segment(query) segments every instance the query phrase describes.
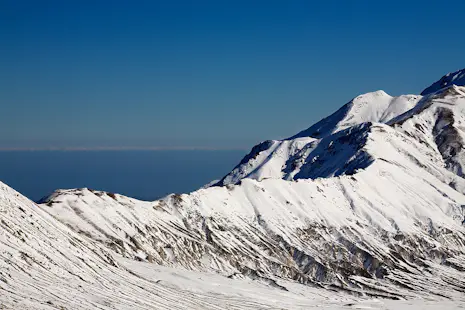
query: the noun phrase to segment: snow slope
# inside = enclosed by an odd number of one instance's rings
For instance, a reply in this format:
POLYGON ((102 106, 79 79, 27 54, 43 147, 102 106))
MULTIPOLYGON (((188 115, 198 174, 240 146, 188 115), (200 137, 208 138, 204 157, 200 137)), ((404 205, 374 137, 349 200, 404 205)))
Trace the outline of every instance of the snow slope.
POLYGON ((427 121, 433 134, 436 123, 445 120, 437 112, 446 106, 459 117, 465 105, 461 87, 454 87, 424 98, 411 110, 397 117, 388 124, 366 122, 342 129, 321 139, 300 137, 257 147, 258 156, 243 161, 258 161, 261 175, 271 171, 268 178, 238 178, 238 182, 199 190, 190 194, 171 195, 160 201, 145 202, 118 195, 84 189, 58 191, 42 205, 43 210, 73 229, 127 257, 154 263, 203 271, 212 271, 231 277, 244 276, 260 280, 273 285, 281 278, 346 291, 393 298, 436 295, 458 298, 464 293, 463 268, 465 264, 465 180, 448 164, 435 139, 424 130, 414 134, 407 131, 421 120, 427 121), (264 170, 268 166, 275 168, 285 164, 284 169, 264 170))
POLYGON ((392 97, 380 89, 379 91, 369 93, 358 96, 346 104, 333 114, 325 118, 308 128, 289 138, 289 140, 301 137, 309 137, 321 138, 346 128, 365 122, 385 122, 411 109, 417 103, 421 96, 415 95, 405 95, 397 97, 392 97))
POLYGON ((355 308, 376 309, 433 309, 440 306, 450 309, 460 309, 460 302, 437 298, 427 300, 415 299, 398 301, 370 299, 300 285, 291 281, 281 281, 279 286, 272 286, 268 283, 247 278, 231 279, 218 275, 163 267, 148 263, 125 259, 115 253, 111 254, 101 246, 85 236, 81 236, 52 218, 35 204, 0 182, 0 309, 268 309, 272 308, 291 309, 351 309, 355 308))
MULTIPOLYGON (((382 90, 358 96, 331 115, 323 119, 312 126, 287 139, 278 141, 266 141, 254 147, 251 151, 232 172, 219 181, 218 185, 234 184, 243 178, 253 178, 259 180, 267 178, 275 178, 294 179, 300 168, 308 158, 321 150, 320 141, 327 144, 334 140, 333 134, 345 129, 351 131, 351 127, 367 122, 379 122, 384 123, 414 107, 421 97, 416 95, 407 95, 396 97, 391 97, 382 90)), ((317 155, 310 157, 310 160, 318 160, 317 155)))
POLYGON ((451 85, 425 97, 419 102, 415 108, 399 116, 391 121, 390 124, 400 131, 428 146, 439 153, 443 159, 444 165, 450 170, 461 177, 464 177, 465 157, 464 147, 465 129, 465 87, 451 85))
POLYGON ((272 307, 291 308, 352 308, 429 307, 425 300, 432 300, 432 306, 457 307, 465 301, 465 219, 464 140, 465 88, 453 84, 461 79, 454 78, 449 86, 424 95, 392 97, 381 91, 359 96, 332 115, 294 136, 284 140, 266 141, 254 147, 235 169, 213 186, 203 188, 189 194, 174 194, 153 202, 142 201, 116 194, 86 189, 59 190, 36 205, 5 185, 0 184, 0 306, 42 308, 53 307, 82 308, 224 308, 251 309, 272 307), (367 297, 407 300, 399 303, 373 300, 367 297))
MULTIPOLYGON (((424 144, 428 143, 429 149, 443 157, 443 163, 438 163, 462 177, 465 163, 464 147, 465 88, 460 86, 452 85, 425 96, 408 96, 411 101, 405 101, 405 97, 399 97, 393 101, 383 92, 377 92, 357 97, 352 102, 361 103, 357 98, 371 98, 363 101, 366 105, 356 111, 362 111, 354 118, 350 109, 341 114, 341 109, 329 117, 324 119, 308 129, 288 139, 277 141, 267 141, 256 146, 231 172, 221 179, 218 185, 237 184, 242 178, 252 178, 258 180, 270 178, 290 180, 305 178, 331 177, 346 173, 352 173, 354 164, 357 168, 364 168, 370 161, 370 153, 364 158, 359 154, 365 143, 365 133, 359 128, 365 123, 384 123, 394 127, 398 131, 424 144), (403 102, 402 109, 391 110, 385 114, 385 106, 392 106, 392 102, 399 101, 403 102), (375 115, 388 115, 388 117, 373 117, 375 115), (343 140, 352 140, 348 145, 343 140), (376 101, 372 98, 381 98, 376 101), (391 104, 381 103, 385 101, 391 104)), ((347 105, 342 108, 347 109, 347 105)))

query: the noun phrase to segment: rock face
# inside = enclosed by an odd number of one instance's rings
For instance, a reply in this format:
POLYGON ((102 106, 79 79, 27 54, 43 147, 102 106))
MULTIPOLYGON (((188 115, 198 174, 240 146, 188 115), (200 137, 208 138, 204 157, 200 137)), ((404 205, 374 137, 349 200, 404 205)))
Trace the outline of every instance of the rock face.
POLYGON ((188 194, 170 195, 159 201, 145 202, 118 195, 84 189, 58 191, 42 203, 42 209, 75 231, 126 257, 171 266, 180 266, 194 270, 214 271, 230 277, 244 276, 274 282, 278 279, 285 279, 342 290, 395 298, 420 294, 453 297, 465 292, 465 181, 463 177, 463 120, 465 113, 465 87, 451 85, 425 96, 408 95, 393 98, 381 91, 359 96, 329 117, 288 139, 276 141, 266 141, 254 147, 235 169, 213 186, 188 194))
MULTIPOLYGON (((131 289, 127 302, 128 307, 146 305, 146 300, 158 300, 160 295, 153 283, 127 271, 115 257, 198 271, 214 272, 232 278, 254 279, 280 290, 293 283, 372 296, 392 298, 430 297, 465 300, 465 207, 464 150, 465 88, 453 84, 458 78, 451 78, 447 86, 421 96, 412 95, 392 97, 381 91, 359 96, 325 119, 289 139, 261 142, 228 174, 215 185, 187 194, 174 194, 153 202, 142 201, 116 194, 86 189, 59 190, 36 205, 5 185, 0 187, 0 287, 8 287, 11 302, 23 294, 40 297, 32 291, 38 285, 54 285, 60 293, 77 294, 84 282, 86 292, 100 293, 109 300, 117 298, 120 282, 127 282, 131 289), (71 288, 63 288, 68 281, 71 288), (138 293, 145 298, 138 301, 138 293)), ((93 302, 84 299, 89 308, 93 302)))

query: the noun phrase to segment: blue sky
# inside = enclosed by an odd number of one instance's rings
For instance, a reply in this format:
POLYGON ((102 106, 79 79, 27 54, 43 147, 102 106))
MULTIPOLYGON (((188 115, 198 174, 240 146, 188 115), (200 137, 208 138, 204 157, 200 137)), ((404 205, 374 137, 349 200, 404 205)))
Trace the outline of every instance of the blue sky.
POLYGON ((102 1, 34 1, 0 0, 0 148, 96 147, 227 148, 248 148, 260 140, 290 136, 330 113, 360 93, 382 89, 390 94, 417 93, 447 72, 464 68, 463 15, 465 11, 465 1, 414 1, 102 1))

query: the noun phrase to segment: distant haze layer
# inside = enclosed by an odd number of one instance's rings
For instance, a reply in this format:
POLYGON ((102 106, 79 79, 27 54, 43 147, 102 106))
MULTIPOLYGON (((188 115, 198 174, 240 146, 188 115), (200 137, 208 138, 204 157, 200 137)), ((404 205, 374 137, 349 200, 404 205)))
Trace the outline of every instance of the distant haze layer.
POLYGON ((59 188, 79 188, 86 187, 124 194, 146 200, 152 200, 173 192, 187 192, 195 190, 201 186, 215 179, 219 179, 233 167, 244 155, 245 151, 220 151, 172 150, 170 151, 59 151, 22 151, 0 152, 0 179, 10 184, 31 199, 35 201, 59 188))

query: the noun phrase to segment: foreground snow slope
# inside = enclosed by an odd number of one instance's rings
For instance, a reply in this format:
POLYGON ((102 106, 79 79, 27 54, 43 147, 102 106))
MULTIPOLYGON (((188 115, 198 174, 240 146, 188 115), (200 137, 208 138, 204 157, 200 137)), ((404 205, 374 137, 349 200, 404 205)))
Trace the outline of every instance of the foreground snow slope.
POLYGON ((280 281, 279 285, 272 286, 265 282, 249 279, 229 279, 219 275, 167 268, 151 264, 125 259, 116 254, 111 254, 87 238, 82 237, 50 217, 35 204, 0 182, 0 224, 2 229, 0 235, 0 309, 271 309, 350 309, 362 307, 366 309, 433 309, 440 306, 450 309, 460 309, 460 302, 436 298, 428 300, 418 300, 398 301, 369 299, 300 285, 290 281, 280 281))

